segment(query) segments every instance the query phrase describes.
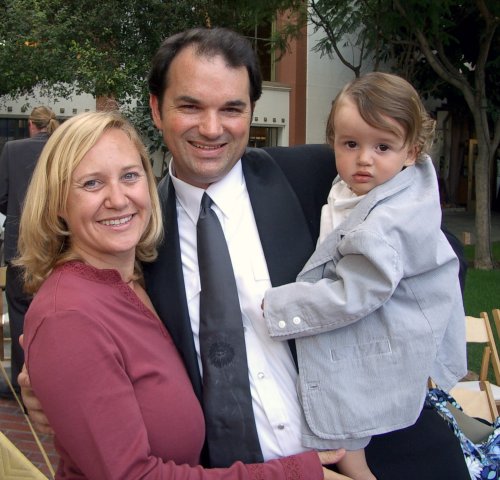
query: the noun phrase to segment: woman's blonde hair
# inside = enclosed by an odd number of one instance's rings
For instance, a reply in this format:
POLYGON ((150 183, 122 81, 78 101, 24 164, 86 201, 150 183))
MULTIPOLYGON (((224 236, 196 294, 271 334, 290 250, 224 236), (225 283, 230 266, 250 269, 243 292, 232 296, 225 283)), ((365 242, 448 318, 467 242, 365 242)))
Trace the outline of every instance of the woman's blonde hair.
POLYGON ((70 250, 70 233, 65 222, 59 214, 65 209, 72 177, 74 171, 82 159, 105 132, 111 129, 117 129, 125 133, 138 150, 146 175, 152 208, 150 221, 136 248, 136 260, 135 275, 140 278, 141 274, 139 261, 153 261, 157 255, 156 247, 162 236, 162 219, 155 179, 146 149, 136 131, 128 121, 117 112, 91 112, 77 115, 63 123, 48 140, 37 163, 26 197, 20 224, 19 248, 20 256, 14 263, 24 268, 24 279, 26 292, 35 293, 43 282, 56 266, 79 257, 70 250))
POLYGON ((405 134, 405 146, 416 146, 419 157, 429 153, 434 138, 435 122, 428 114, 417 92, 411 84, 401 77, 391 74, 379 72, 372 72, 355 79, 344 87, 333 102, 326 129, 326 136, 328 144, 333 145, 335 136, 334 119, 336 111, 342 100, 348 98, 354 102, 363 120, 371 126, 378 129, 386 130, 399 136, 400 132, 385 118, 388 117, 394 120, 403 127, 405 134))
POLYGON ((59 125, 59 122, 57 121, 55 113, 48 107, 44 106, 40 106, 33 109, 28 119, 40 130, 45 129, 49 136, 52 134, 59 125))

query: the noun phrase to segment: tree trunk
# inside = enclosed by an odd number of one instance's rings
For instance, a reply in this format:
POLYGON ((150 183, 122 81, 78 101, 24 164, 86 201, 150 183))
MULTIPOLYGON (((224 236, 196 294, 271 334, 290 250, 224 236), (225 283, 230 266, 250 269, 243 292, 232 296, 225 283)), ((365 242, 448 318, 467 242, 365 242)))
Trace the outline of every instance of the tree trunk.
POLYGON ((490 149, 486 139, 482 138, 482 133, 477 129, 478 137, 478 156, 475 163, 476 216, 475 220, 476 228, 476 238, 474 267, 478 269, 489 270, 493 269, 492 253, 491 246, 491 223, 490 200, 489 154, 490 149))

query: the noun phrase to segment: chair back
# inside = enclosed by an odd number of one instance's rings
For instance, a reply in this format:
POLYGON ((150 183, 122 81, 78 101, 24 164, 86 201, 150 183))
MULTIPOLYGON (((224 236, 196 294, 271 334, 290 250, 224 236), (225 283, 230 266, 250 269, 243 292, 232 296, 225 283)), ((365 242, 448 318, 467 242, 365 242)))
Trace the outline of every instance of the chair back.
POLYGON ((3 294, 5 289, 6 283, 6 271, 7 267, 3 266, 5 267, 0 267, 0 361, 6 360, 5 355, 5 350, 4 346, 5 338, 4 334, 3 313, 3 307, 4 309, 3 300, 3 294))
MULTIPOLYGON (((479 373, 479 380, 487 380, 489 367, 492 366, 496 384, 500 385, 500 361, 493 333, 487 312, 482 312, 479 317, 466 316, 466 339, 467 343, 477 343, 483 345, 483 352, 480 372, 479 373)), ((500 322, 500 316, 498 321, 500 322)))
POLYGON ((496 330, 498 335, 500 335, 500 309, 493 309, 492 312, 496 330))
POLYGON ((481 344, 483 348, 481 367, 479 374, 479 382, 474 382, 464 381, 460 382, 450 391, 450 395, 455 398, 462 407, 465 413, 470 416, 482 418, 492 423, 498 417, 498 411, 492 391, 491 386, 487 379, 490 364, 492 367, 496 382, 500 385, 500 362, 489 318, 487 312, 482 312, 479 317, 466 316, 466 339, 467 343, 481 344))

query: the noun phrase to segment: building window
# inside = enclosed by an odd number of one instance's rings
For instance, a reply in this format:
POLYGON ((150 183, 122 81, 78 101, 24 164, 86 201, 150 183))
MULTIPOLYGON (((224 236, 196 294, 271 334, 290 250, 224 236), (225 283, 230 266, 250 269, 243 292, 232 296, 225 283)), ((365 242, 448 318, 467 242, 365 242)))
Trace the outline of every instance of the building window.
POLYGON ((264 81, 275 81, 274 55, 271 49, 271 38, 273 30, 273 25, 270 21, 269 23, 259 25, 254 27, 251 31, 243 32, 244 35, 250 40, 259 59, 262 75, 264 81))
POLYGON ((250 147, 256 147, 260 148, 264 147, 277 146, 278 142, 279 129, 276 127, 258 127, 252 126, 250 129, 250 133, 248 145, 250 147))
POLYGON ((29 137, 28 122, 28 118, 0 118, 0 150, 7 141, 18 139, 27 138, 29 137))

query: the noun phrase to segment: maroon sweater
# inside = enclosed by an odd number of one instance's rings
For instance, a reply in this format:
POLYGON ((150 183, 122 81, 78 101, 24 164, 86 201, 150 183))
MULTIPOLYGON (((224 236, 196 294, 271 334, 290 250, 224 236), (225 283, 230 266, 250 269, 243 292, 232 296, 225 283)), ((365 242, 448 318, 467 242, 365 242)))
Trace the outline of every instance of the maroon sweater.
POLYGON ((204 438, 204 422, 202 410, 194 394, 183 364, 165 327, 145 306, 114 270, 99 270, 79 262, 69 262, 53 272, 36 295, 25 319, 26 361, 34 391, 40 400, 56 435, 56 445, 61 457, 56 479, 66 479, 127 480, 139 478, 183 480, 200 479, 322 479, 323 475, 317 455, 310 452, 258 465, 235 464, 228 469, 203 469, 197 465, 204 438))

